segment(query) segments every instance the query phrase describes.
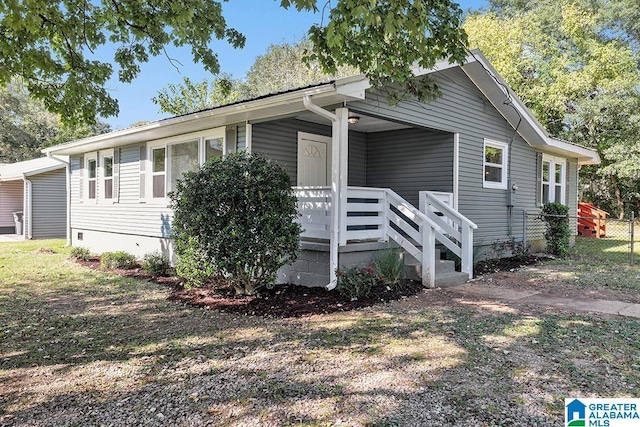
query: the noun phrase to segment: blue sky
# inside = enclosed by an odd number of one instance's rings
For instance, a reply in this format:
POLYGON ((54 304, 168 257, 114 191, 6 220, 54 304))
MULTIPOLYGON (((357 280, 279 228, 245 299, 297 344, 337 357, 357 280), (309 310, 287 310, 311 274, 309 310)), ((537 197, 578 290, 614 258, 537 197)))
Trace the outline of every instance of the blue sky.
MULTIPOLYGON (((232 48, 224 42, 214 41, 211 46, 218 54, 222 72, 230 73, 236 78, 242 78, 253 63, 256 57, 264 53, 270 44, 290 43, 300 40, 312 24, 321 22, 322 14, 300 13, 294 10, 285 10, 279 6, 280 1, 270 0, 242 0, 223 3, 224 16, 230 26, 235 28, 244 34, 247 39, 244 49, 238 50, 232 48)), ((131 84, 124 84, 117 81, 117 76, 106 85, 112 97, 118 99, 120 110, 119 116, 105 119, 115 129, 126 128, 136 122, 146 120, 155 120, 169 116, 158 112, 158 107, 150 100, 158 91, 171 83, 176 84, 181 82, 184 76, 200 82, 203 78, 211 79, 211 75, 199 64, 194 64, 188 47, 178 49, 174 48, 168 50, 169 56, 181 64, 174 68, 165 56, 153 58, 147 63, 142 65, 140 75, 131 84)), ((462 10, 477 9, 487 6, 487 0, 459 0, 462 10)), ((104 61, 114 56, 108 47, 101 52, 104 61)))

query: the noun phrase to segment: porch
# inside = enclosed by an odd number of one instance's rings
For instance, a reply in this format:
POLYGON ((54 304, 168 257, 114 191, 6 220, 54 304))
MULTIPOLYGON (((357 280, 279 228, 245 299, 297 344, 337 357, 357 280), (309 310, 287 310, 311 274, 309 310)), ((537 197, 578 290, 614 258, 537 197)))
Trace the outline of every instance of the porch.
POLYGON ((303 229, 301 237, 302 249, 299 270, 294 267, 284 272, 282 278, 295 283, 297 278, 301 283, 322 283, 323 279, 328 278, 332 265, 355 265, 369 261, 376 252, 387 247, 400 247, 405 255, 405 265, 428 287, 450 283, 462 283, 473 276, 473 231, 477 226, 451 207, 451 194, 425 191, 420 192, 420 210, 390 189, 384 188, 348 186, 346 201, 336 213, 333 208, 331 187, 295 187, 294 192, 298 199, 299 221, 303 229), (441 251, 448 251, 459 259, 457 272, 453 269, 454 262, 440 260, 441 251), (340 243, 334 254, 330 242, 334 239, 340 243))

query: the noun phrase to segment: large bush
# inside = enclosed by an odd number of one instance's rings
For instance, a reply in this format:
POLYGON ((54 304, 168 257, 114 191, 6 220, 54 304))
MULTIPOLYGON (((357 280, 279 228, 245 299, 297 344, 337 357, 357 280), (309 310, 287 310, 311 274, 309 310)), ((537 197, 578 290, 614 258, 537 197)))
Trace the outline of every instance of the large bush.
POLYGON ((568 254, 570 247, 570 242, 571 230, 569 226, 568 207, 560 203, 547 203, 543 205, 542 214, 542 218, 546 223, 545 238, 547 242, 547 250, 552 254, 564 257, 568 254))
POLYGON ((179 266, 186 267, 179 270, 208 272, 204 275, 189 274, 191 285, 201 285, 214 276, 218 283, 221 277, 240 294, 252 294, 256 288, 275 281, 277 270, 297 257, 301 228, 294 221, 298 215, 289 177, 284 169, 261 155, 239 152, 209 162, 199 171, 186 174, 169 196, 174 214, 172 229, 176 252, 180 258, 179 266))

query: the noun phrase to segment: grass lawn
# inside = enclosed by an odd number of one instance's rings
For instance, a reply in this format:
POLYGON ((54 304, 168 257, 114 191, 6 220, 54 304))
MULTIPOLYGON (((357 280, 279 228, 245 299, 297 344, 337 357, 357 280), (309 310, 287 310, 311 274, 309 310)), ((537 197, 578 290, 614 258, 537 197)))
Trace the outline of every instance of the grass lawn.
POLYGON ((218 426, 436 426, 563 425, 564 397, 640 397, 640 321, 626 318, 565 313, 544 308, 469 299, 433 289, 406 300, 351 312, 283 319, 231 315, 167 302, 169 290, 156 284, 122 278, 109 273, 90 270, 69 261, 62 241, 0 243, 0 425, 41 426, 133 425, 218 426))

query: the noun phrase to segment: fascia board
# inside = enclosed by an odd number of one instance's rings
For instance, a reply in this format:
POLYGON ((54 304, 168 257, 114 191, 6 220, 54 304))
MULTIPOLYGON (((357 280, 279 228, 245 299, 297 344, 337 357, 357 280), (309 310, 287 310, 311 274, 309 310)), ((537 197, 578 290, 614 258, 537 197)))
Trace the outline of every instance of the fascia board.
MULTIPOLYGON (((204 122, 213 118, 222 118, 236 114, 249 115, 254 112, 288 104, 298 100, 301 104, 303 95, 313 95, 315 99, 336 94, 335 83, 328 84, 272 96, 243 103, 239 103, 158 121, 137 127, 120 130, 101 135, 90 137, 43 149, 42 152, 48 155, 65 155, 76 154, 156 139, 160 139, 172 135, 189 132, 187 130, 176 132, 172 131, 173 128, 187 128, 191 123, 204 122)), ((269 116, 267 111, 263 116, 269 116)))

